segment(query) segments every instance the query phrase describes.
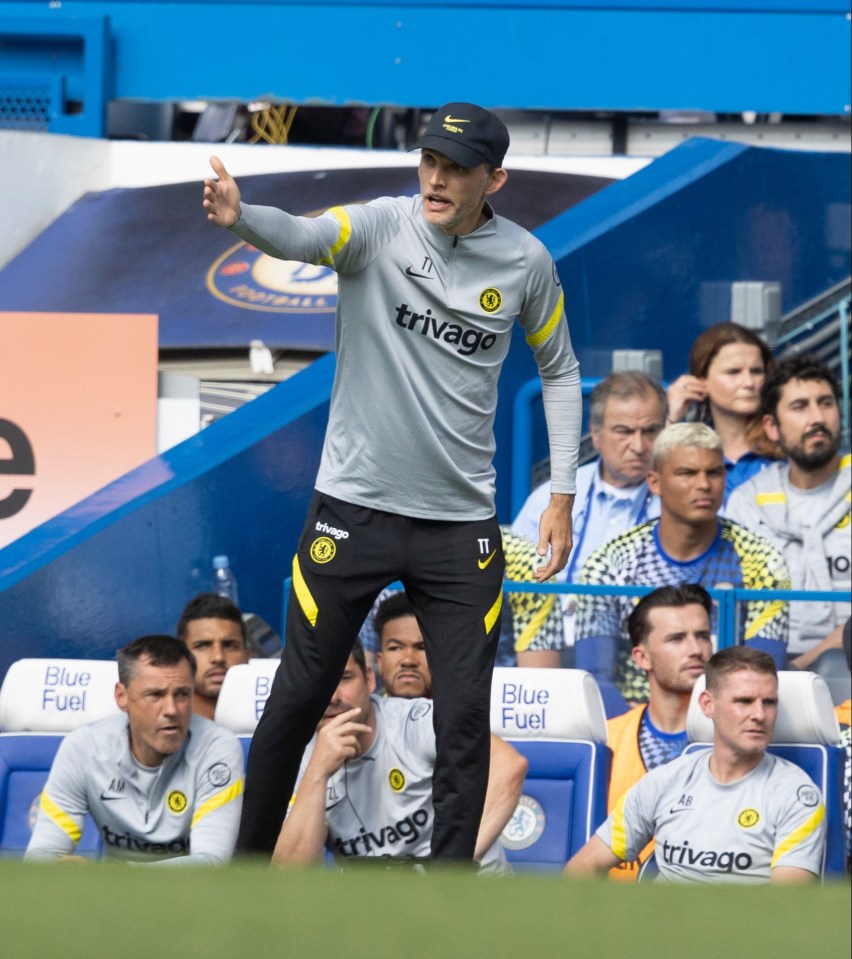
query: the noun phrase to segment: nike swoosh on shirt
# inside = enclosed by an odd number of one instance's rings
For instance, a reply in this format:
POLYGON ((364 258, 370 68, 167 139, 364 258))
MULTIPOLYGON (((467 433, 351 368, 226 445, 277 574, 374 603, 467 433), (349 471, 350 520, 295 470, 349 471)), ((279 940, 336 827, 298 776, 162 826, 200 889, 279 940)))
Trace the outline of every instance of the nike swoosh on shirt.
POLYGON ((694 807, 688 806, 677 806, 670 809, 670 814, 674 814, 680 812, 686 811, 694 807))
POLYGON ((100 797, 101 801, 107 801, 123 799, 125 797, 122 795, 107 795, 102 793, 100 797))
POLYGON ((484 570, 490 563, 496 554, 496 549, 484 560, 478 560, 478 566, 480 570, 484 570))
POLYGON ((431 279, 434 277, 430 274, 424 274, 413 271, 412 267, 410 266, 405 269, 405 274, 411 277, 420 278, 431 279))

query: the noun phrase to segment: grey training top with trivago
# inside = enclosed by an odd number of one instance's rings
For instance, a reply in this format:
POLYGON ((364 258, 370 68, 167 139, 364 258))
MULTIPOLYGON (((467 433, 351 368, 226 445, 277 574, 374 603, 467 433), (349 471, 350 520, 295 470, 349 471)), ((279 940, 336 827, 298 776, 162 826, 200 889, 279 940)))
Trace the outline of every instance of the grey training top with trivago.
POLYGON ((655 858, 661 880, 703 883, 731 882, 750 883, 769 882, 772 869, 783 866, 804 869, 816 875, 821 874, 825 844, 825 810, 819 790, 800 767, 767 752, 755 768, 739 780, 725 784, 716 781, 709 769, 711 750, 702 750, 682 756, 649 772, 625 793, 596 835, 623 861, 634 861, 648 842, 655 838, 655 858))
POLYGON ((573 492, 580 429, 581 401, 578 364, 572 350, 559 280, 552 260, 542 243, 521 227, 496 215, 468 236, 450 237, 425 220, 420 197, 381 198, 366 204, 333 208, 317 218, 295 217, 275 208, 241 205, 241 218, 231 231, 272 256, 329 266, 339 274, 339 302, 336 325, 337 368, 317 489, 345 501, 403 515, 442 520, 473 520, 493 517, 495 484, 493 425, 497 402, 497 382, 517 318, 538 364, 551 449, 552 491, 573 492))
POLYGON ((120 714, 89 724, 69 733, 61 743, 41 796, 37 821, 24 858, 31 860, 51 860, 72 853, 81 835, 86 814, 91 814, 103 841, 104 853, 109 858, 140 862, 178 864, 215 864, 227 862, 234 852, 242 804, 244 753, 234 734, 200 716, 193 715, 185 744, 155 769, 139 765, 131 753, 127 715, 120 714))
MULTIPOLYGON (((434 817, 432 801, 432 783, 436 751, 431 700, 424 699, 384 698, 374 695, 372 699, 376 724, 375 740, 363 754, 348 761, 329 777, 326 788, 327 848, 337 859, 399 857, 429 858, 434 817)), ((498 840, 481 856, 480 865, 485 873, 507 873, 511 871, 501 844, 498 840)), ((296 795, 316 743, 315 736, 305 750, 296 787, 296 795)))

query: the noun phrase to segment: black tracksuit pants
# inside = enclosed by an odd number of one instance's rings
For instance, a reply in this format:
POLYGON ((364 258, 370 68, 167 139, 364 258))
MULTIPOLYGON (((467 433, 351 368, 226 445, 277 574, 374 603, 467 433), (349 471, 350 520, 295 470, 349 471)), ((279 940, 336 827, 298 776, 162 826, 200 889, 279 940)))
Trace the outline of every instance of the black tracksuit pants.
POLYGON ((380 590, 397 579, 403 583, 423 634, 432 678, 437 756, 433 778, 434 827, 431 852, 436 859, 472 860, 487 786, 490 749, 490 686, 499 633, 504 563, 501 535, 496 519, 462 522, 415 519, 355 505, 315 492, 293 564, 293 579, 287 615, 285 646, 266 706, 251 743, 238 845, 239 852, 272 853, 297 777, 302 755, 337 686, 360 628, 380 590))

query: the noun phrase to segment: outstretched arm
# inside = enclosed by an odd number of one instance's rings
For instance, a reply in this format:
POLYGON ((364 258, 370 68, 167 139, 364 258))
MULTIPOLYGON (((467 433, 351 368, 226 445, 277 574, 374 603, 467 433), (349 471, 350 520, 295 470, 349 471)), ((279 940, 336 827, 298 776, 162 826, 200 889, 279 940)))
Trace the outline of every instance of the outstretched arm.
POLYGON ((209 161, 217 179, 208 178, 204 180, 203 205, 207 212, 207 219, 216 226, 228 228, 234 225, 240 219, 240 191, 236 183, 217 156, 212 156, 209 161))

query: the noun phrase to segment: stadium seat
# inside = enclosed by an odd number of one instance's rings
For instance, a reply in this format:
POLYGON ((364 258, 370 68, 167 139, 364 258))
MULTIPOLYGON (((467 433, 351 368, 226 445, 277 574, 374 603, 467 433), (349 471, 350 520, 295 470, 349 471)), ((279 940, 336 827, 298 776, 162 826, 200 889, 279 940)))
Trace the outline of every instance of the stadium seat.
POLYGON ((252 736, 262 713, 270 690, 273 678, 279 664, 279 658, 253 658, 247 663, 233 666, 227 671, 218 697, 214 720, 235 734, 240 741, 247 760, 252 736))
MULTIPOLYGON (((115 661, 55 659, 23 659, 11 664, 0 690, 0 855, 19 858, 26 849, 36 817, 40 795, 59 745, 64 735, 79 726, 118 712, 113 692, 118 675, 115 661)), ((76 853, 95 858, 101 851, 100 837, 91 818, 87 817, 76 853)))
POLYGON ((606 744, 606 717, 600 692, 590 672, 574 669, 499 668, 494 671, 491 706, 491 730, 513 744, 528 760, 529 768, 521 801, 501 837, 507 857, 516 870, 558 871, 582 847, 606 816, 607 791, 612 754, 606 744))
MULTIPOLYGON (((779 671, 779 706, 776 724, 769 751, 801 767, 821 790, 826 806, 827 838, 823 872, 827 875, 843 875, 846 871, 842 787, 845 756, 839 742, 839 728, 830 692, 824 680, 814 672, 779 671)), ((687 719, 688 752, 709 747, 713 738, 713 723, 703 714, 697 699, 706 685, 703 675, 694 686, 687 719)))

